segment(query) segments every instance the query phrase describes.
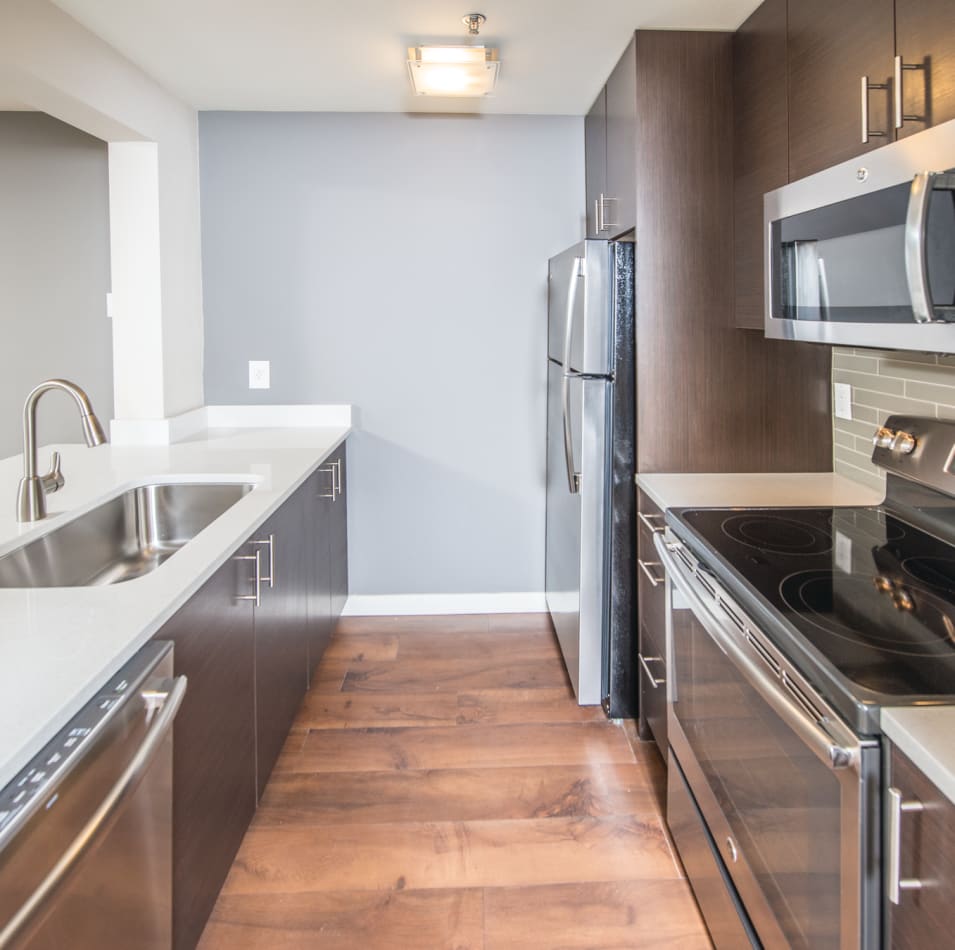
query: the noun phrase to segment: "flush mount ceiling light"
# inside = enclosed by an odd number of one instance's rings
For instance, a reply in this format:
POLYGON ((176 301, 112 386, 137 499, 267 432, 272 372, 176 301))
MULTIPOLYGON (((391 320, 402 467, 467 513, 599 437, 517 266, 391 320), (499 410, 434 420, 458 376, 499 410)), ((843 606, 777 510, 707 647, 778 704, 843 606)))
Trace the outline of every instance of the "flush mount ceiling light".
MULTIPOLYGON (((408 48, 408 68, 415 94, 421 96, 462 97, 479 97, 491 95, 499 72, 498 50, 480 45, 464 46, 420 46, 408 48)), ((486 18, 483 14, 473 13, 461 18, 471 36, 477 36, 486 18)))

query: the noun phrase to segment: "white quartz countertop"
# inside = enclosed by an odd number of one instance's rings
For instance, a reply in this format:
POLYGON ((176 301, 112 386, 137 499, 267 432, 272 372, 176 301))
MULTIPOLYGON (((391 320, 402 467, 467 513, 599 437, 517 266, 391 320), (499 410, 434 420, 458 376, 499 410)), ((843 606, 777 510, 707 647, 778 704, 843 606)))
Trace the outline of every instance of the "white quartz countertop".
POLYGON ((704 474, 641 474, 636 477, 636 484, 663 510, 679 507, 813 507, 878 505, 884 500, 882 494, 835 473, 788 473, 704 474))
POLYGON ((56 445, 40 451, 40 468, 46 470, 51 447, 60 450, 67 486, 47 498, 50 518, 34 525, 18 525, 14 518, 16 491, 23 465, 20 456, 0 461, 0 556, 27 538, 42 535, 69 518, 128 488, 154 481, 254 481, 254 488, 153 573, 117 585, 91 588, 0 589, 0 637, 3 641, 0 674, 0 788, 8 782, 96 692, 162 625, 345 439, 352 427, 348 423, 306 428, 250 428, 206 431, 181 443, 157 446, 120 446, 109 444, 91 450, 82 445, 56 445))
POLYGON ((923 706, 911 707, 884 708, 880 720, 884 734, 955 804, 955 706, 923 706))

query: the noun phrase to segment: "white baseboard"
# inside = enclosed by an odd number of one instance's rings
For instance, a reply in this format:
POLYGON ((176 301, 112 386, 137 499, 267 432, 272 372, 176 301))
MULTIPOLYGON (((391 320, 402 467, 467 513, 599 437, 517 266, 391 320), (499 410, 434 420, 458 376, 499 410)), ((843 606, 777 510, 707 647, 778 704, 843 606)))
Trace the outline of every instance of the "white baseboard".
POLYGON ((346 616, 441 615, 503 613, 524 613, 547 612, 544 592, 513 592, 509 593, 440 594, 353 595, 349 596, 342 613, 346 616))

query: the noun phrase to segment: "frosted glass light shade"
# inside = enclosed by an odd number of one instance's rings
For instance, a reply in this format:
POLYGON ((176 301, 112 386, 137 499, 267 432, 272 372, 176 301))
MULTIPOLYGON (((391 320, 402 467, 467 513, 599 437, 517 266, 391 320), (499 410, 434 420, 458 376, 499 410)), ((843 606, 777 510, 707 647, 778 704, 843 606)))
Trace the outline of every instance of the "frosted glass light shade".
POLYGON ((409 48, 408 68, 415 95, 454 97, 478 97, 490 95, 494 87, 500 66, 497 49, 480 46, 421 46, 409 48))

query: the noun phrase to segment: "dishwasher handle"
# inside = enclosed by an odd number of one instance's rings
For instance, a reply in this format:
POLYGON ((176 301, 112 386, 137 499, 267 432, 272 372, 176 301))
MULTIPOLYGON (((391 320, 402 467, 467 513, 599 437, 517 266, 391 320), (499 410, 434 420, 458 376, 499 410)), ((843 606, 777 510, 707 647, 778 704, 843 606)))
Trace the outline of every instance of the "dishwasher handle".
POLYGON ((13 946, 14 942, 24 940, 45 918, 44 909, 50 899, 71 876, 84 856, 109 830, 118 816, 121 807, 138 786, 170 729, 186 692, 187 677, 178 676, 168 693, 152 691, 146 696, 147 714, 153 714, 153 719, 141 744, 116 782, 86 824, 65 850, 57 862, 30 897, 0 931, 0 950, 13 946))

